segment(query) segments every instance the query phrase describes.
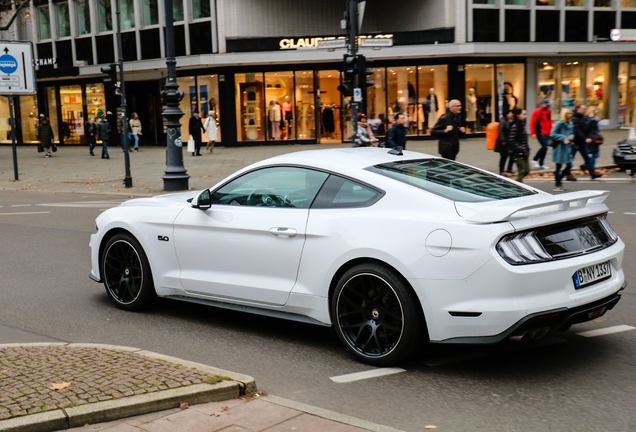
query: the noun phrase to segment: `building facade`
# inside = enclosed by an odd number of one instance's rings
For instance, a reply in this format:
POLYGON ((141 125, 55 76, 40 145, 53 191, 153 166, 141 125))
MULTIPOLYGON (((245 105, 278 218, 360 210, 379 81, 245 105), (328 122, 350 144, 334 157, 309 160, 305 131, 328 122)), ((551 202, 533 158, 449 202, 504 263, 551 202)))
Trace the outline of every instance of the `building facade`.
MULTIPOLYGON (((367 90, 367 115, 380 136, 390 126, 396 113, 406 113, 409 139, 429 139, 432 126, 453 98, 462 100, 468 133, 480 134, 504 112, 517 106, 531 110, 544 98, 550 99, 555 111, 582 103, 598 105, 604 127, 633 126, 636 95, 636 42, 612 42, 609 33, 614 29, 636 29, 636 0, 405 0, 395 3, 367 0, 360 38, 392 39, 394 46, 379 49, 361 48, 360 52, 373 59, 374 85, 367 90)), ((288 143, 320 143, 347 140, 350 135, 348 100, 338 93, 343 49, 325 50, 316 48, 319 40, 344 38, 340 24, 346 4, 344 0, 299 1, 295 0, 173 0, 178 83, 185 96, 181 104, 183 126, 196 108, 204 117, 213 116, 222 146, 288 143)), ((0 38, 33 40, 37 59, 38 97, 21 97, 17 105, 21 115, 21 138, 26 144, 34 140, 37 115, 42 112, 51 119, 57 140, 65 144, 83 144, 84 121, 109 110, 115 114, 119 100, 111 86, 103 84, 100 68, 123 57, 129 113, 137 112, 143 125, 142 145, 165 145, 160 93, 165 83, 165 13, 163 0, 119 0, 122 34, 122 53, 118 52, 115 36, 116 0, 33 0, 30 12, 0 38)), ((0 117, 8 117, 8 109, 0 102, 0 117)), ((187 140, 187 127, 182 128, 183 139, 187 140)))

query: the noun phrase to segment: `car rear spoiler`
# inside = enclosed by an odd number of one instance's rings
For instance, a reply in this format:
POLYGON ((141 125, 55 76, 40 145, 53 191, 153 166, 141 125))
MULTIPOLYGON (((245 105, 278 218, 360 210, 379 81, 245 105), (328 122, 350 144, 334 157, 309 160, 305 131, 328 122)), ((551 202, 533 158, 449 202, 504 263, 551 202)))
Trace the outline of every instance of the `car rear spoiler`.
POLYGON ((522 215, 517 213, 535 210, 544 210, 531 213, 536 214, 540 214, 549 213, 584 207, 587 205, 599 204, 603 203, 609 194, 609 191, 593 191, 587 190, 568 193, 557 196, 546 197, 545 195, 540 195, 535 197, 541 201, 536 200, 533 202, 527 198, 518 200, 515 202, 504 202, 492 205, 492 202, 482 210, 478 210, 473 214, 465 219, 468 221, 478 223, 490 223, 506 221, 513 219, 516 214, 518 218, 530 216, 529 214, 522 215))

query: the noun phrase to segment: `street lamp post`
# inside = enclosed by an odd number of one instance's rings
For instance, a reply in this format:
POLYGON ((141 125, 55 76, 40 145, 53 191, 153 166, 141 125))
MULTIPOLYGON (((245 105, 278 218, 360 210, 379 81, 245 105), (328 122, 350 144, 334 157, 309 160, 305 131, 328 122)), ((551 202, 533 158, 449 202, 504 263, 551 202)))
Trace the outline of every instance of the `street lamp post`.
POLYGON ((165 90, 161 93, 164 105, 163 114, 165 120, 167 148, 166 153, 166 169, 163 178, 165 191, 189 190, 189 177, 183 163, 183 159, 180 118, 185 114, 178 107, 185 94, 178 89, 176 78, 176 65, 174 41, 173 12, 173 0, 165 0, 166 28, 166 51, 167 79, 165 90))
MULTIPOLYGON (((120 0, 116 0, 116 22, 117 42, 119 58, 118 60, 120 75, 120 89, 122 113, 123 119, 121 119, 122 123, 122 130, 124 146, 125 170, 125 176, 123 181, 126 188, 131 188, 133 185, 130 168, 130 157, 129 153, 130 147, 128 132, 127 105, 125 89, 123 62, 123 53, 121 35, 120 0)), ((120 122, 120 117, 116 119, 120 122)))

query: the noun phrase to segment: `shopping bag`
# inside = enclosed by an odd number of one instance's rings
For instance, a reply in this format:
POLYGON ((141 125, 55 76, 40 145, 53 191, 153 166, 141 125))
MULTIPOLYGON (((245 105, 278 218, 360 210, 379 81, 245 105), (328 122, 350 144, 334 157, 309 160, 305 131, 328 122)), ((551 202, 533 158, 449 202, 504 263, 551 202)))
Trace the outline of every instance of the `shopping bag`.
POLYGON ((195 152, 195 142, 192 136, 193 135, 190 135, 187 146, 187 151, 190 152, 195 152))
POLYGON ((44 152, 44 148, 43 148, 42 144, 38 144, 37 147, 38 154, 39 153, 44 152))

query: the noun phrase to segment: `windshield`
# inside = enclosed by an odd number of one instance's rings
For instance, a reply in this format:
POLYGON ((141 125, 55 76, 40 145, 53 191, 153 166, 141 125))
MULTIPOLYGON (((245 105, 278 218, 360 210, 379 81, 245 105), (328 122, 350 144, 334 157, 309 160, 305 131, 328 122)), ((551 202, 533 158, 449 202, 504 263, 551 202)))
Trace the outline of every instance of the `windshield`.
POLYGON ((459 163, 444 159, 425 159, 386 163, 368 169, 454 201, 476 202, 507 199, 531 195, 537 192, 526 189, 507 180, 459 163))

